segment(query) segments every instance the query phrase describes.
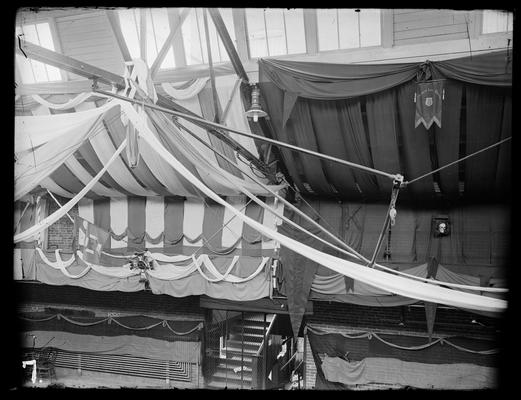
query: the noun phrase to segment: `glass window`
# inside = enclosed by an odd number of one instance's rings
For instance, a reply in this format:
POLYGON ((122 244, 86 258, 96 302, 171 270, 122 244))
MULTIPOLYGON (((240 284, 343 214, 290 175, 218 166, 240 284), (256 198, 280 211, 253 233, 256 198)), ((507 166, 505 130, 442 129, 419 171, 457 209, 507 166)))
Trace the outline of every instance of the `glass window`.
POLYGON ((249 47, 250 49, 250 57, 254 58, 279 55, 305 53, 306 49, 303 13, 303 9, 255 9, 247 8, 246 15, 249 47))
POLYGON ((120 10, 118 11, 120 22, 121 30, 131 57, 133 58, 140 58, 140 43, 139 39, 140 31, 140 9, 128 9, 124 10, 120 10))
MULTIPOLYGON (((54 67, 25 57, 17 53, 16 58, 16 63, 19 70, 22 83, 32 83, 41 82, 58 81, 62 79, 59 68, 54 67)), ((36 45, 55 51, 54 45, 50 28, 49 23, 45 22, 44 23, 30 24, 17 26, 15 30, 16 36, 22 35, 22 38, 36 45)))
MULTIPOLYGON (((140 58, 140 32, 141 12, 145 13, 146 25, 146 57, 147 65, 152 66, 160 50, 164 44, 170 33, 170 25, 168 15, 168 10, 165 8, 156 8, 152 9, 139 9, 119 10, 119 14, 121 29, 130 54, 132 58, 140 58)), ((167 53, 160 67, 161 68, 175 68, 175 62, 172 48, 170 48, 167 53)))
MULTIPOLYGON (((191 65, 204 64, 208 63, 208 59, 204 19, 203 8, 193 8, 190 12, 182 27, 182 33, 187 65, 191 65)), ((210 42, 210 46, 213 63, 224 62, 229 61, 229 57, 212 20, 211 16, 207 13, 207 18, 210 42)), ((220 8, 219 11, 233 43, 235 44, 236 38, 233 24, 232 9, 228 8, 220 8)))
POLYGON ((381 30, 380 9, 317 9, 318 42, 320 51, 376 46, 381 44, 381 30))
POLYGON ((483 10, 483 22, 482 31, 484 34, 489 33, 504 32, 513 31, 513 13, 509 12, 490 10, 483 10))

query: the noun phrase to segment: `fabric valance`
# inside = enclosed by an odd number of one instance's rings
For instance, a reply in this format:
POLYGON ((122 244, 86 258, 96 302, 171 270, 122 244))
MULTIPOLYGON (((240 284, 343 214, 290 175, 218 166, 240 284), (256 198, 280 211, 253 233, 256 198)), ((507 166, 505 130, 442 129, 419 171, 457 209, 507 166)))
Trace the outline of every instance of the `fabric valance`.
POLYGON ((341 64, 264 59, 259 60, 259 83, 271 81, 283 90, 299 97, 321 100, 343 99, 360 96, 383 91, 401 84, 413 79, 426 65, 431 67, 436 73, 436 78, 448 78, 481 85, 500 86, 512 86, 512 55, 503 50, 484 54, 442 61, 432 61, 409 63, 383 64, 341 64))

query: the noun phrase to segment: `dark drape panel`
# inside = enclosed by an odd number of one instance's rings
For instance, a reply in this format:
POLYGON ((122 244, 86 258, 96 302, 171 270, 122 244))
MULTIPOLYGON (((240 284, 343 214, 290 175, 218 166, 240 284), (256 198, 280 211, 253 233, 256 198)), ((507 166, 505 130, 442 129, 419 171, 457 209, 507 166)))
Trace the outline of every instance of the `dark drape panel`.
MULTIPOLYGON (((299 99, 295 105, 291 117, 286 124, 286 130, 290 143, 294 143, 298 146, 314 151, 319 151, 317 144, 317 138, 314 131, 309 108, 308 103, 299 99)), ((324 174, 323 163, 325 162, 316 157, 296 152, 293 157, 300 159, 307 182, 315 194, 329 194, 331 191, 328 181, 324 174)))
MULTIPOLYGON (((299 331, 306 308, 312 282, 318 267, 318 264, 299 254, 294 252, 283 246, 280 247, 280 260, 282 265, 283 277, 283 286, 282 290, 287 297, 288 310, 294 335, 297 336, 299 331)), ((279 232, 295 239, 302 243, 322 251, 324 250, 323 244, 285 223, 279 227, 279 232)), ((285 213, 288 217, 300 224, 299 218, 292 212, 285 213)), ((313 234, 318 234, 318 229, 307 226, 313 234)))
MULTIPOLYGON (((374 95, 368 96, 366 102, 368 129, 373 166, 377 169, 391 173, 395 173, 402 171, 399 158, 398 146, 396 112, 396 92, 393 90, 389 90, 374 95)), ((377 175, 376 178, 380 191, 384 193, 391 193, 392 187, 392 182, 388 178, 377 175)))
MULTIPOLYGON (((93 205, 94 220, 94 224, 107 231, 109 233, 111 224, 110 213, 110 199, 108 198, 98 200, 94 200, 93 205)), ((110 243, 110 241, 107 242, 110 243)))
MULTIPOLYGON (((445 93, 442 105, 442 124, 441 128, 434 124, 433 125, 434 132, 428 132, 435 136, 435 140, 439 167, 443 166, 458 159, 459 155, 460 127, 461 106, 462 98, 462 85, 452 80, 446 80, 444 83, 444 89, 445 93)), ((459 187, 458 164, 439 171, 439 184, 441 192, 451 198, 456 198, 459 193, 459 187)))
MULTIPOLYGON (((339 109, 341 126, 344 126, 344 133, 347 148, 348 160, 355 163, 373 168, 373 166, 366 134, 362 118, 361 108, 359 100, 340 101, 341 106, 339 109)), ((355 179, 361 190, 362 194, 366 197, 374 197, 378 190, 377 182, 374 174, 369 173, 354 169, 353 172, 355 179)))
MULTIPOLYGON (((466 101, 467 105, 466 116, 467 129, 466 134, 466 155, 500 141, 503 121, 504 97, 504 91, 499 89, 472 85, 467 85, 466 90, 466 101)), ((499 150, 496 146, 467 160, 465 166, 465 191, 467 196, 487 198, 494 195, 493 191, 498 162, 498 154, 499 150)))
MULTIPOLYGON (((308 104, 311 113, 311 117, 319 149, 323 153, 335 157, 346 160, 348 159, 348 155, 345 131, 345 126, 342 126, 339 110, 341 106, 340 102, 334 101, 312 101, 300 99, 308 104)), ((354 175, 354 169, 328 161, 324 161, 323 165, 330 182, 341 195, 347 196, 351 199, 356 199, 360 198, 360 193, 356 187, 354 175)))
MULTIPOLYGON (((512 145, 510 140, 500 145, 498 152, 498 161, 496 175, 496 186, 494 192, 501 196, 510 196, 512 183, 511 178, 511 171, 512 167, 511 160, 512 145)), ((511 136, 512 134, 512 99, 510 94, 506 94, 504 100, 503 117, 501 135, 501 140, 511 136)))
MULTIPOLYGON (((411 82, 396 89, 397 93, 399 122, 399 131, 402 136, 403 165, 405 179, 409 181, 428 172, 432 171, 432 167, 429 146, 429 135, 433 133, 426 130, 422 123, 415 129, 414 124, 415 117, 414 94, 417 86, 411 82)), ((429 199, 434 193, 432 174, 411 184, 406 190, 416 197, 420 196, 424 199, 429 199)))
POLYGON ((128 225, 127 236, 128 240, 127 247, 129 249, 144 250, 145 246, 146 216, 145 210, 146 206, 146 198, 142 197, 128 197, 128 225))

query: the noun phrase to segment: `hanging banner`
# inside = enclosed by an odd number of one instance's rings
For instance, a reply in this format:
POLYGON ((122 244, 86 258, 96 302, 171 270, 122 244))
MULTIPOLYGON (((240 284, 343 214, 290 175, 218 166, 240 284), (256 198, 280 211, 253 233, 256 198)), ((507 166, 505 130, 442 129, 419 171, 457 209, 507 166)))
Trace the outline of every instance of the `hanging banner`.
POLYGON ((83 252, 84 260, 90 263, 99 263, 100 261, 101 253, 110 236, 109 232, 101 228, 78 216, 76 216, 74 230, 76 245, 77 249, 83 252))
POLYGON ((442 107, 442 103, 444 96, 443 81, 430 81, 426 82, 418 82, 415 95, 416 108, 415 119, 415 128, 423 123, 426 129, 429 129, 434 121, 441 129, 442 107))

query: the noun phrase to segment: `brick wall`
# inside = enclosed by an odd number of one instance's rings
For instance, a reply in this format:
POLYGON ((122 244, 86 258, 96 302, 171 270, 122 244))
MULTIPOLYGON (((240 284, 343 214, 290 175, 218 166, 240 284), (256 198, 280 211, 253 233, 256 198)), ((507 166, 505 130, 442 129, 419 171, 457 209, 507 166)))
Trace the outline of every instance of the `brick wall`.
MULTIPOLYGON (((61 249, 65 251, 72 251, 73 233, 74 224, 70 221, 69 217, 65 215, 47 229, 47 250, 61 249)), ((48 210, 47 215, 53 214, 59 207, 51 197, 48 200, 48 210)), ((69 212, 69 215, 74 219, 78 212, 78 207, 74 206, 69 212)), ((70 199, 63 198, 55 195, 56 199, 63 205, 70 199)))

